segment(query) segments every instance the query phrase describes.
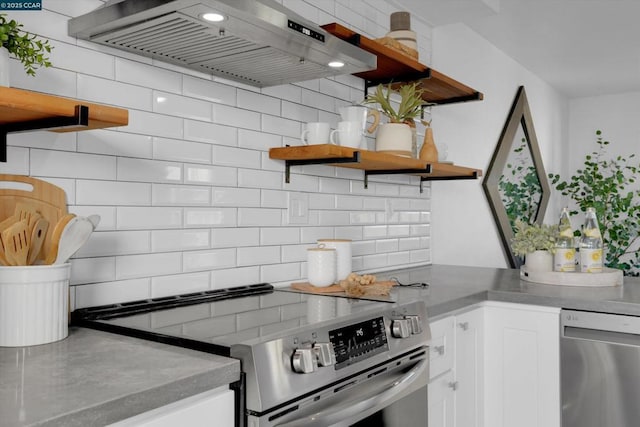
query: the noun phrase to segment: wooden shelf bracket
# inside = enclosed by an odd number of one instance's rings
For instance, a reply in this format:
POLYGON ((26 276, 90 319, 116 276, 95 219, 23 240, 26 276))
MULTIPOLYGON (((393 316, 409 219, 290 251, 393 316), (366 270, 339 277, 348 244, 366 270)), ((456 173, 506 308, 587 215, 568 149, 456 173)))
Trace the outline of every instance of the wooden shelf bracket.
POLYGON ((88 126, 89 122, 89 107, 82 105, 76 105, 75 108, 74 116, 56 116, 26 121, 6 123, 0 125, 0 162, 7 162, 7 134, 12 133, 39 130, 48 130, 68 128, 69 127, 88 126))

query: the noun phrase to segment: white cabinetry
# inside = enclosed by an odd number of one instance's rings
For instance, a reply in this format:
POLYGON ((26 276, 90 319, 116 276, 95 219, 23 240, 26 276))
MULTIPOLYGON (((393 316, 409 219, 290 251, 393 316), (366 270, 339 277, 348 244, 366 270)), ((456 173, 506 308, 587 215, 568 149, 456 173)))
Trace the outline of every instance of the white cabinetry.
POLYGON ((234 427, 235 416, 234 411, 234 392, 225 386, 216 389, 192 396, 170 404, 138 415, 110 425, 109 427, 173 427, 177 426, 200 427, 234 427))
POLYGON ((559 427, 561 418, 560 395, 559 309, 527 305, 486 302, 485 307, 485 425, 495 427, 559 427))
POLYGON ((486 302, 469 309, 431 323, 432 340, 430 344, 430 382, 428 390, 429 427, 560 427, 561 411, 560 404, 559 309, 555 308, 496 302, 486 302))
POLYGON ((482 419, 482 386, 483 364, 482 338, 483 328, 483 312, 480 307, 466 312, 444 318, 431 323, 432 340, 430 346, 430 359, 429 410, 429 427, 480 427, 482 419))

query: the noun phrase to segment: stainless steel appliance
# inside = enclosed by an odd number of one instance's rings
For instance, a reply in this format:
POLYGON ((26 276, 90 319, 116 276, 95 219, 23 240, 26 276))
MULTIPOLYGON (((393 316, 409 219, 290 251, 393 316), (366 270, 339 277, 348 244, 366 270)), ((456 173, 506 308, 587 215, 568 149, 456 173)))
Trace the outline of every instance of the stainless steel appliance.
POLYGON ((356 299, 302 293, 275 289, 267 283, 249 286, 77 310, 72 315, 75 324, 201 350, 240 359, 242 368, 242 380, 236 387, 239 426, 349 426, 353 425, 426 426, 426 387, 428 380, 428 344, 430 332, 425 304, 422 300, 402 302, 356 299))
POLYGON ((96 10, 70 20, 68 26, 69 34, 85 40, 168 62, 258 87, 277 85, 340 74, 348 74, 376 69, 378 63, 376 56, 328 33, 312 22, 305 19, 272 0, 112 0, 96 10), (207 16, 215 16, 219 21, 207 20, 207 16), (337 62, 344 64, 340 68, 331 67, 337 62))
POLYGON ((561 310, 561 371, 562 427, 637 427, 640 423, 640 407, 638 397, 640 393, 640 317, 571 310, 561 310))

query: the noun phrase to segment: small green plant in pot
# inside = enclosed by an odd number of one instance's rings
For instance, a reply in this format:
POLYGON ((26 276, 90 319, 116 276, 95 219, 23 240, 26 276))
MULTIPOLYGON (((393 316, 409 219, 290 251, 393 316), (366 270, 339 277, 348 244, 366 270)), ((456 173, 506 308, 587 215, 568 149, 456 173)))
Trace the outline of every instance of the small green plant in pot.
POLYGON ((390 122, 379 126, 376 141, 376 150, 411 157, 417 157, 415 129, 415 118, 420 116, 425 101, 422 98, 424 91, 417 82, 396 86, 392 84, 384 85, 378 85, 374 93, 367 95, 364 104, 378 104, 380 109, 388 118, 390 122), (397 92, 400 98, 396 105, 396 101, 392 99, 392 93, 397 92))
POLYGON ((553 266, 553 259, 552 255, 555 251, 555 243, 557 235, 557 227, 551 225, 532 223, 528 223, 518 219, 515 222, 515 234, 511 241, 512 249, 515 255, 520 256, 525 258, 525 265, 528 270, 533 271, 551 271, 553 266))
POLYGON ((48 40, 44 40, 32 34, 22 30, 23 25, 12 19, 8 19, 7 14, 0 14, 0 40, 3 48, 7 50, 10 56, 19 60, 23 65, 27 75, 35 76, 37 67, 49 67, 52 65, 48 56, 53 47, 50 45, 48 40))
POLYGON ((548 174, 552 184, 563 196, 567 196, 578 206, 569 212, 574 215, 580 211, 585 212, 588 207, 595 207, 605 250, 605 265, 610 268, 621 269, 626 276, 640 276, 640 190, 638 190, 638 174, 640 170, 640 164, 634 163, 636 155, 618 156, 610 159, 606 158, 606 149, 610 142, 603 139, 601 130, 596 130, 597 150, 586 156, 583 168, 577 170, 568 181, 562 180, 559 174, 548 174))

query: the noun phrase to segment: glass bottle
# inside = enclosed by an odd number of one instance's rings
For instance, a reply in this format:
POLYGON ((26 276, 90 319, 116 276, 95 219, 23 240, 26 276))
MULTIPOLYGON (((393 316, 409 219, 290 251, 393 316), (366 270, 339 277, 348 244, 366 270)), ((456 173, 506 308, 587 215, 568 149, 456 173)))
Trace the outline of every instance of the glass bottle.
POLYGON ((596 215, 595 208, 589 207, 586 212, 585 220, 580 241, 580 260, 581 272, 596 273, 602 272, 603 268, 603 243, 596 215))
POLYGON ((570 220, 570 216, 568 207, 564 207, 561 212, 558 227, 559 234, 555 243, 554 266, 554 271, 561 272, 575 272, 576 268, 575 257, 576 252, 575 251, 573 235, 573 231, 570 220))

